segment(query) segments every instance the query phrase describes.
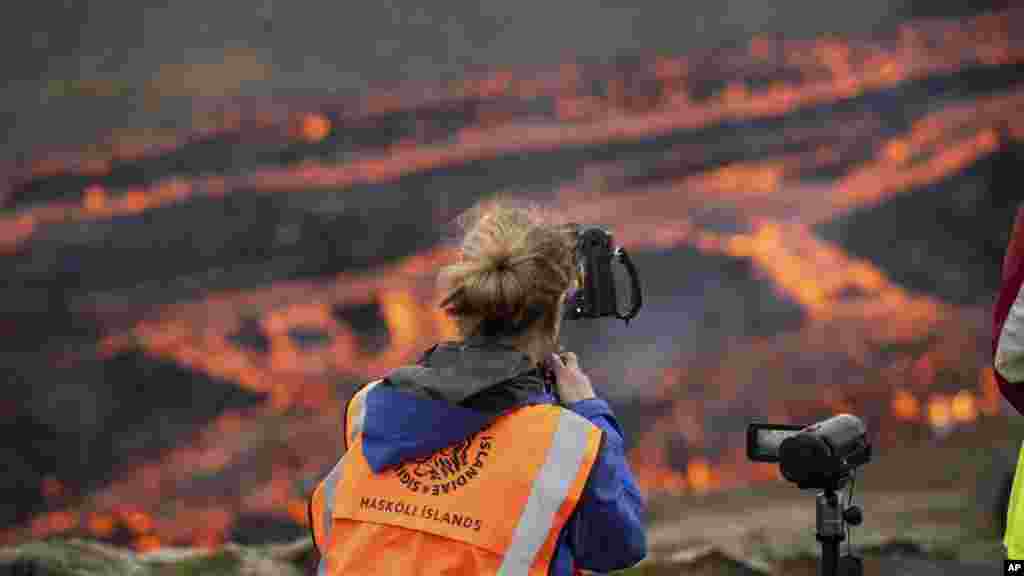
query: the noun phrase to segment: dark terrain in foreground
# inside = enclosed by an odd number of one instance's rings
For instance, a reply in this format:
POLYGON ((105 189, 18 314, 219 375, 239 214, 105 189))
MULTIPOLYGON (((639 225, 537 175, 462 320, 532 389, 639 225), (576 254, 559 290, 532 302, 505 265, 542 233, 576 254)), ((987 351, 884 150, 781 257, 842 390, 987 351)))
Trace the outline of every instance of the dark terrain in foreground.
MULTIPOLYGON (((1004 483, 1017 455, 1005 447, 1024 437, 1024 425, 1015 417, 985 417, 943 438, 907 427, 897 447, 882 452, 859 470, 853 502, 863 507, 865 521, 853 534, 856 553, 864 557, 865 575, 962 576, 1000 573, 1002 562, 1000 515, 1005 509, 1004 483)), ((663 495, 650 498, 649 558, 638 566, 620 574, 633 576, 762 575, 813 576, 816 572, 813 492, 802 492, 785 482, 767 482, 741 489, 698 495, 663 495)), ((233 543, 217 551, 167 549, 141 556, 128 551, 83 541, 52 539, 0 550, 0 576, 49 575, 136 574, 160 576, 200 574, 311 574, 318 557, 308 539, 268 546, 239 546, 233 543)))

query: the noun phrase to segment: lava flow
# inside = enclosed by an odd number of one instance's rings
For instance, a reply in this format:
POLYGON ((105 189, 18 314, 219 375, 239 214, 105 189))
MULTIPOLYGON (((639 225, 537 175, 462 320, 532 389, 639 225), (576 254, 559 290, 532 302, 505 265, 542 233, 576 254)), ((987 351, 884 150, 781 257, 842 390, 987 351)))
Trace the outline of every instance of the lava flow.
MULTIPOLYGON (((420 195, 416 177, 457 173, 489 187, 426 200, 430 219, 508 185, 499 175, 542 172, 544 163, 568 166, 573 177, 541 175, 530 190, 569 220, 603 223, 634 253, 687 251, 749 263, 754 277, 803 312, 802 322, 755 337, 739 333, 717 354, 652 374, 646 394, 665 406, 636 436, 630 460, 647 493, 705 492, 775 478, 775 470, 746 462, 741 427, 750 417, 800 422, 845 410, 864 415, 884 445, 887 431, 912 425, 940 435, 1000 411, 998 392, 985 358, 986 310, 906 287, 879 265, 824 237, 819 228, 922 190, 950 193, 938 186, 1024 136, 1024 91, 1012 77, 1024 59, 1024 43, 1010 34, 1024 14, 1013 9, 964 21, 907 22, 893 38, 868 41, 828 38, 803 43, 755 37, 746 50, 724 55, 713 70, 696 57, 658 58, 630 70, 567 64, 549 79, 502 71, 424 104, 405 94, 371 96, 356 113, 301 110, 259 128, 265 153, 250 165, 214 167, 202 174, 168 173, 152 178, 115 172, 140 156, 117 146, 89 173, 39 165, 0 213, 0 246, 12 253, 31 249, 52 227, 67 222, 112 221, 206 201, 304 195, 311 215, 357 211, 385 194, 420 195), (387 143, 358 144, 360 119, 399 119, 387 143), (46 202, 33 198, 57 172, 82 185, 46 202), (967 86, 968 73, 985 78, 984 89, 967 86), (713 214, 727 214, 729 227, 708 222, 713 214)), ((384 265, 310 278, 284 277, 148 306, 145 315, 96 294, 83 295, 75 312, 108 321, 96 354, 107 358, 129 349, 233 384, 264 397, 261 406, 225 411, 188 441, 77 501, 66 504, 62 487, 73 478, 49 478, 39 487, 53 506, 2 537, 6 542, 72 531, 149 550, 166 545, 221 545, 243 515, 256 514, 303 526, 308 489, 338 457, 341 402, 361 383, 411 360, 432 343, 456 336, 452 322, 438 308, 433 272, 455 256, 450 246, 438 244, 384 265), (352 310, 373 310, 378 324, 353 319, 352 310), (386 345, 371 346, 373 331, 386 333, 386 345), (246 329, 258 335, 259 346, 242 343, 246 329)), ((407 217, 389 212, 379 222, 399 235, 407 217)), ((245 146, 245 123, 231 121, 241 138, 225 146, 245 146)), ((162 154, 190 146, 182 141, 162 154)))

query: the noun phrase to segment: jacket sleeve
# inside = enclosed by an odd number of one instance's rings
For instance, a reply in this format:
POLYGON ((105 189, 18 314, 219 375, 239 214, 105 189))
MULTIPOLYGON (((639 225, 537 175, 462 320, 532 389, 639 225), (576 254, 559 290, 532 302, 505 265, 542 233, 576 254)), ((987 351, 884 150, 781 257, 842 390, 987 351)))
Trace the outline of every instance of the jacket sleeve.
POLYGON ((992 350, 995 374, 1001 393, 1018 412, 1024 413, 1024 349, 1024 274, 1024 205, 1018 209, 1014 226, 1003 264, 1002 285, 995 304, 993 323, 992 350))
POLYGON ((623 435, 608 404, 602 399, 595 398, 567 405, 569 409, 583 416, 603 430, 603 440, 582 497, 566 528, 568 541, 577 568, 600 572, 619 570, 635 565, 647 555, 646 529, 646 505, 625 457, 623 435))

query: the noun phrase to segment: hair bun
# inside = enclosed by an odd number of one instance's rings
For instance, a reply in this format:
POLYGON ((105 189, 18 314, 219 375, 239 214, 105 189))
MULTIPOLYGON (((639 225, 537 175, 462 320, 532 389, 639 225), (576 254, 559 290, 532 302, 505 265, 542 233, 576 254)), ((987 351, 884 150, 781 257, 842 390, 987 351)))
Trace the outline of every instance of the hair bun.
POLYGON ((574 270, 575 239, 547 223, 540 213, 499 205, 474 208, 474 218, 462 220, 467 227, 459 261, 444 270, 445 289, 448 293, 441 305, 460 322, 460 332, 466 335, 480 322, 523 325, 527 310, 535 307, 546 312, 542 316, 556 319, 558 297, 571 285, 574 270))

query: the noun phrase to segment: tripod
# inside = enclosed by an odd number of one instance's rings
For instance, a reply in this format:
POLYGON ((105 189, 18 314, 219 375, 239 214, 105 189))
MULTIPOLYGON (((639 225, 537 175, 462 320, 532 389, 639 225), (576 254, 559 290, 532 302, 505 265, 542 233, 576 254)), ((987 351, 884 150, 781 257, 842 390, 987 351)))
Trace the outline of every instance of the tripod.
POLYGON ((840 557, 840 542, 845 539, 844 528, 846 522, 853 526, 861 524, 863 517, 861 509, 857 506, 842 507, 838 493, 848 478, 843 478, 830 483, 817 495, 816 510, 816 540, 821 544, 822 554, 818 572, 819 576, 863 576, 862 560, 849 554, 840 557))

